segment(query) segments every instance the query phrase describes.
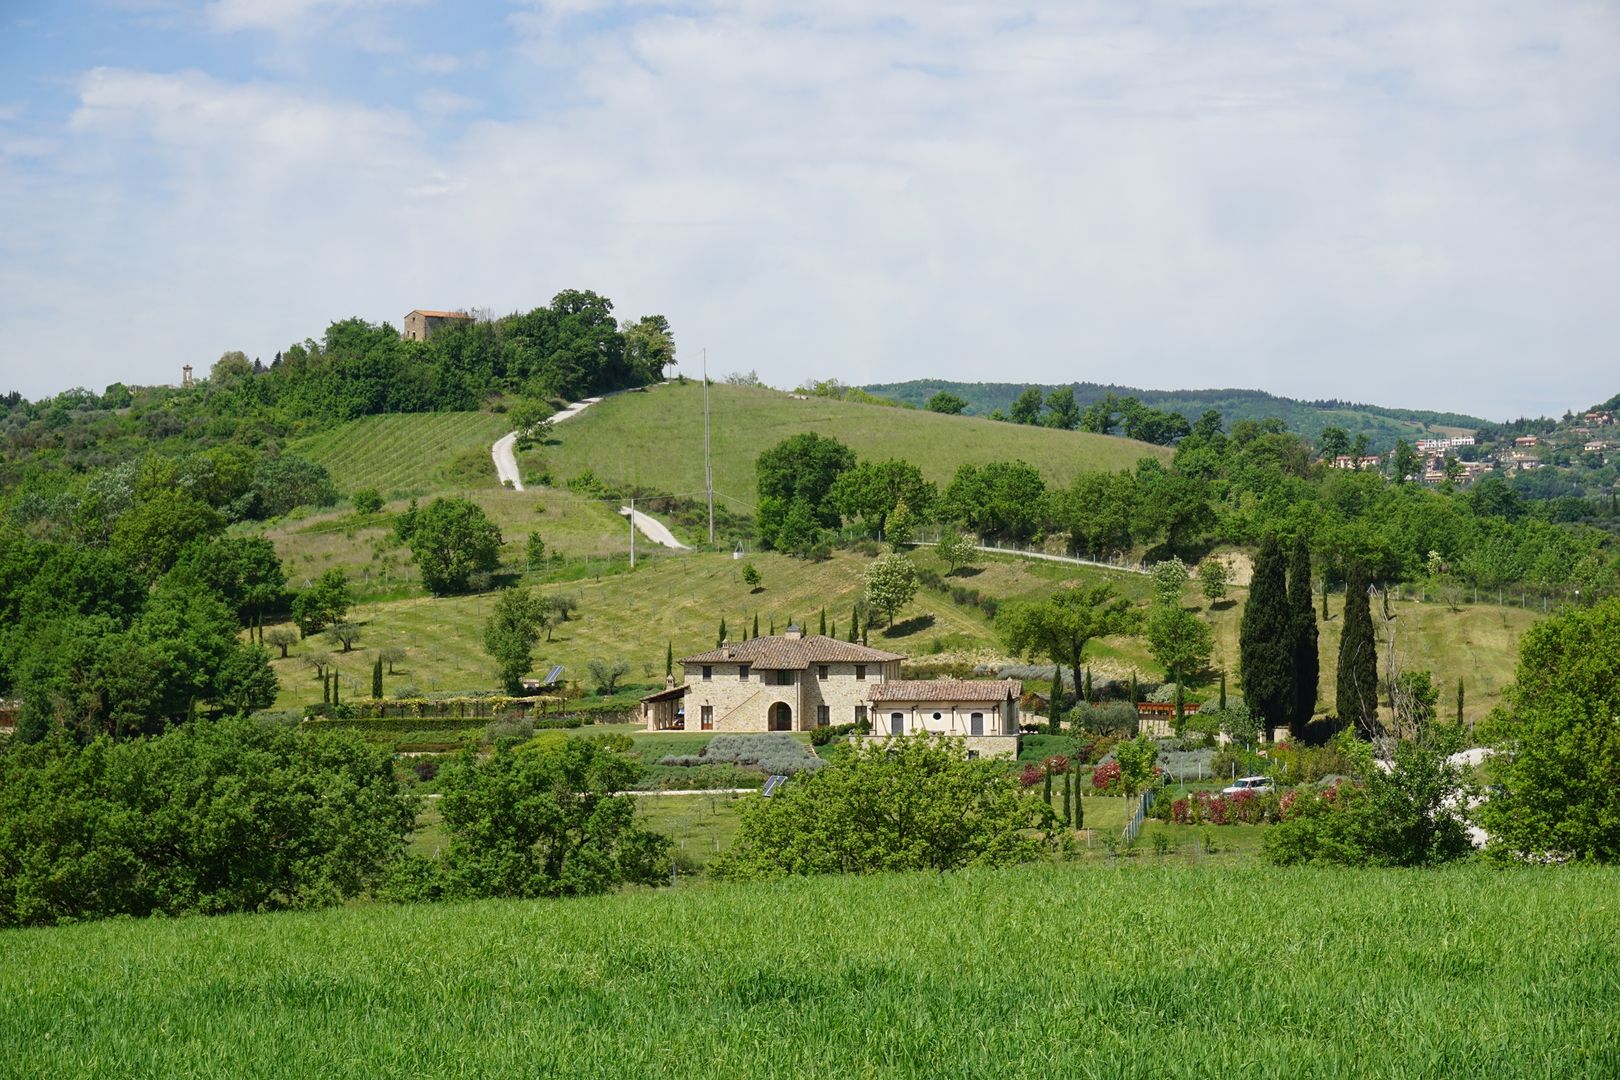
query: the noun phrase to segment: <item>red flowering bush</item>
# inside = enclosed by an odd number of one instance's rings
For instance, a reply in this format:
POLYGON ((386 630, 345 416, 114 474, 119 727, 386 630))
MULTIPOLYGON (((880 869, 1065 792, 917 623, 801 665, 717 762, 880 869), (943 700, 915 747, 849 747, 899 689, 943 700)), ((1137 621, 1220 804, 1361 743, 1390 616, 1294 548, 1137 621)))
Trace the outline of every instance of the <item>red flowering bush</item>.
POLYGON ((1040 765, 1029 763, 1024 765, 1019 779, 1022 786, 1026 788, 1032 787, 1043 782, 1045 775, 1044 769, 1040 765))
POLYGON ((1044 764, 1054 775, 1059 776, 1066 774, 1070 767, 1070 762, 1067 756, 1060 754, 1048 757, 1044 764))
POLYGON ((1096 767, 1092 773, 1092 789, 1097 792, 1106 793, 1111 792, 1119 785, 1121 777, 1121 770, 1117 761, 1110 761, 1096 767))

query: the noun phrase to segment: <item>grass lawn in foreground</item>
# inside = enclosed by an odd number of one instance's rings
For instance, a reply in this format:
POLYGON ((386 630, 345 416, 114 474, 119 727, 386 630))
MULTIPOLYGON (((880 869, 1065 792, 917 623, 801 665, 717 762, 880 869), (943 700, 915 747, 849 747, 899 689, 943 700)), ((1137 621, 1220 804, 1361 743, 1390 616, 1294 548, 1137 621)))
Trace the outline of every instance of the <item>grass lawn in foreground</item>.
POLYGON ((310 914, 126 921, 0 933, 0 1019, 7 1075, 92 1077, 763 1076, 1047 1077, 1052 1076, 1489 1077, 1607 1078, 1620 1074, 1620 871, 1584 867, 1502 870, 1470 865, 1437 872, 1163 866, 1132 860, 1002 871, 844 877, 645 891, 587 900, 348 908, 310 914))

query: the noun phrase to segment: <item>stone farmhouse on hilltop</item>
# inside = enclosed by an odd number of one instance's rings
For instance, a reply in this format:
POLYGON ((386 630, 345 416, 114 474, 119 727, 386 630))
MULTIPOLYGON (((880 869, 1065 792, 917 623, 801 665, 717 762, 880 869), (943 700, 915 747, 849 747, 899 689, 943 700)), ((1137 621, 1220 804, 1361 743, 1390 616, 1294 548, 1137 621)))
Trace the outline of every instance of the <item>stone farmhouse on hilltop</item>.
POLYGON ((798 627, 790 627, 785 634, 754 638, 683 658, 684 682, 647 696, 640 705, 647 729, 730 732, 804 731, 835 724, 868 723, 873 738, 931 732, 962 737, 973 755, 1016 755, 1019 743, 1018 703, 1023 685, 1015 680, 901 680, 900 666, 905 656, 817 635, 805 636, 798 627))
POLYGON ((416 309, 405 315, 402 336, 405 340, 426 341, 447 324, 462 321, 472 321, 472 316, 463 312, 457 312, 416 309))

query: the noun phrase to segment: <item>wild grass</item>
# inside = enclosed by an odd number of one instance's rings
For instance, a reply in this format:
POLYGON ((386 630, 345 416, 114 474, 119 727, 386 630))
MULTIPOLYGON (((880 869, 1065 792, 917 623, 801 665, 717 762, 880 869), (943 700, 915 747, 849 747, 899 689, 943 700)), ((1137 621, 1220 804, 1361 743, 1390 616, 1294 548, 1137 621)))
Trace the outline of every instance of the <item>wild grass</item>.
POLYGON ((585 900, 338 909, 324 913, 108 923, 0 933, 0 1025, 8 1044, 0 1071, 12 1076, 180 1076, 907 1077, 1158 1076, 1613 1077, 1620 1067, 1612 1020, 1620 1013, 1620 877, 1612 868, 1399 871, 1281 870, 1254 865, 1186 868, 1135 860, 1000 871, 828 878, 643 892, 585 900))
MULTIPOLYGON (((960 465, 1018 458, 1038 467, 1049 483, 1066 484, 1081 471, 1128 468, 1145 455, 1169 461, 1167 449, 1127 439, 818 398, 800 399, 777 391, 717 385, 710 387, 712 457, 715 487, 733 509, 751 514, 756 492, 755 461, 760 452, 792 435, 813 431, 840 439, 860 457, 899 458, 915 463, 927 477, 944 487, 960 465)), ((547 468, 562 482, 590 468, 600 479, 619 484, 637 484, 677 495, 704 491, 703 408, 700 381, 611 397, 555 428, 553 444, 538 448, 520 460, 526 475, 547 468)))
POLYGON ((290 443, 289 450, 325 466, 339 490, 346 495, 367 487, 377 488, 385 497, 433 492, 447 486, 499 486, 489 448, 511 426, 503 415, 483 412, 442 412, 369 416, 290 443), (473 451, 482 453, 474 469, 473 451))

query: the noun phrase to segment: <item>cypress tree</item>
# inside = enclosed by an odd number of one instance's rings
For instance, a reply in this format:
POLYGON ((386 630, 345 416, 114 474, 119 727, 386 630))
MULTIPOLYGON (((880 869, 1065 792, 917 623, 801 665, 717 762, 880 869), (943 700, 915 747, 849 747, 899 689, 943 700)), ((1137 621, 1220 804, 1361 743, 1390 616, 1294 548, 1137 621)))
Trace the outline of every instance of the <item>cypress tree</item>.
POLYGON ((858 606, 852 610, 849 641, 856 644, 860 639, 860 630, 859 613, 858 606))
POLYGON ((1377 716, 1376 638, 1371 617, 1368 593, 1369 581, 1366 569, 1358 563, 1351 567, 1347 578, 1345 610, 1337 672, 1336 704, 1340 720, 1353 726, 1360 736, 1370 738, 1382 732, 1377 716))
POLYGON ((1292 663, 1294 683, 1294 704, 1289 731, 1297 739, 1301 737, 1315 710, 1319 684, 1320 668, 1317 625, 1311 585, 1311 562, 1309 549, 1303 534, 1295 538, 1289 566, 1288 599, 1294 618, 1292 649, 1292 663))
POLYGON ((1052 802, 1053 791, 1052 774, 1052 768, 1049 761, 1044 768, 1044 795, 1046 803, 1050 808, 1052 802))
POLYGON ((673 671, 673 656, 672 641, 667 641, 666 646, 666 677, 672 677, 673 671))
POLYGON ((759 621, 757 612, 753 615, 752 632, 751 636, 756 639, 759 635, 759 621))
POLYGON ((775 632, 774 615, 769 622, 769 635, 775 637, 775 632))
POLYGON ((726 621, 722 615, 719 624, 717 639, 717 648, 726 642, 727 636, 727 632, 726 621))
POLYGON ((1072 796, 1073 778, 1072 769, 1065 772, 1063 800, 1063 823, 1066 827, 1070 826, 1072 819, 1072 796))
POLYGON ((1226 675, 1223 669, 1220 674, 1219 685, 1219 693, 1218 706, 1220 711, 1224 712, 1227 708, 1227 698, 1226 675))
POLYGON ((826 636, 828 628, 826 613, 824 606, 820 612, 818 634, 822 636, 826 636))
POLYGON ((323 685, 323 704, 331 705, 331 678, 330 673, 322 673, 323 685))
POLYGON ((835 639, 837 638, 836 620, 833 620, 828 631, 828 636, 835 639))
POLYGON ((1094 701, 1092 672, 1088 665, 1084 671, 1084 694, 1085 698, 1088 703, 1094 701))
POLYGON ((1084 828, 1084 819, 1082 791, 1079 786, 1078 779, 1076 783, 1074 801, 1073 820, 1072 827, 1077 830, 1084 828))
POLYGON ((1459 726, 1463 724, 1464 720, 1464 713, 1465 695, 1463 679, 1459 676, 1457 684, 1456 697, 1456 721, 1459 726))
POLYGON ((331 703, 334 707, 340 704, 339 697, 339 678, 338 673, 334 670, 332 676, 332 682, 331 703))
POLYGON ((1062 668, 1061 664, 1055 664, 1051 690, 1051 694, 1049 710, 1049 719, 1052 733, 1057 735, 1063 692, 1062 668))
POLYGON ((380 653, 374 664, 372 675, 372 699, 379 699, 383 698, 383 666, 380 653))
POLYGON ((1268 739, 1277 728, 1288 726, 1295 706, 1293 671, 1293 626, 1287 589, 1285 557, 1276 536, 1269 536, 1263 543, 1255 560, 1249 594, 1240 625, 1240 670, 1245 701, 1264 726, 1268 739))

